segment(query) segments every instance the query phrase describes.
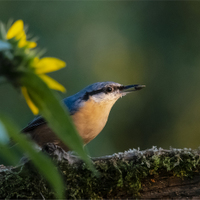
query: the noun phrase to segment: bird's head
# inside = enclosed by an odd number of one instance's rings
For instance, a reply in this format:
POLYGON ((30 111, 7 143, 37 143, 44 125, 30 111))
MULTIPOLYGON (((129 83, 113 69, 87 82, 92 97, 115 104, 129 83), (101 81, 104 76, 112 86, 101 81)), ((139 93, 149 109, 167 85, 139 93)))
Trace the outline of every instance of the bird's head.
POLYGON ((145 85, 137 85, 139 84, 123 86, 122 84, 121 84, 113 82, 98 82, 91 85, 90 85, 83 89, 79 92, 74 95, 64 99, 64 102, 67 106, 69 110, 72 115, 85 105, 86 102, 94 102, 98 104, 99 105, 106 105, 104 104, 110 105, 110 109, 114 103, 121 97, 133 91, 136 91, 141 89, 145 87, 145 85))
POLYGON ((138 84, 134 85, 130 85, 124 86, 121 84, 113 82, 97 82, 87 87, 83 90, 84 92, 83 97, 82 99, 86 101, 91 98, 93 100, 96 102, 100 103, 101 102, 114 102, 121 97, 133 91, 136 91, 141 89, 145 87, 145 85, 140 85, 138 84))

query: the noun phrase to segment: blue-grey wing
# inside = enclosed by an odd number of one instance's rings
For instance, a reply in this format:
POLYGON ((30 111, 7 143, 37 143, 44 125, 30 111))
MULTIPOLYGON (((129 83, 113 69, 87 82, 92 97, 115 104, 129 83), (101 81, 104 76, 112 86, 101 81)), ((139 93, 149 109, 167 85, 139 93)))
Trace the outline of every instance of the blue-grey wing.
MULTIPOLYGON (((23 128, 21 132, 25 133, 26 132, 32 131, 33 130, 37 127, 39 126, 47 123, 45 119, 41 116, 39 116, 35 117, 25 128, 23 128)), ((64 99, 63 103, 64 101, 64 103, 67 107, 70 114, 71 115, 73 115, 75 111, 73 104, 75 102, 71 101, 71 98, 67 97, 69 98, 64 99)))
POLYGON ((43 124, 46 124, 46 120, 42 117, 40 116, 38 116, 34 118, 26 127, 21 130, 21 132, 25 133, 26 132, 32 131, 33 130, 37 127, 43 124))

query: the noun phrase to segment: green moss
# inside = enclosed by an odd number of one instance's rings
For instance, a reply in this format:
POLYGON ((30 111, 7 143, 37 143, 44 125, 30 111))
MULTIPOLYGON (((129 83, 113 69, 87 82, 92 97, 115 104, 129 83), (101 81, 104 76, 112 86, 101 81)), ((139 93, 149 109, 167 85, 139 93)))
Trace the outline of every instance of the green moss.
MULTIPOLYGON (((135 151, 135 156, 130 160, 125 160, 117 158, 117 156, 112 159, 105 161, 96 161, 95 165, 101 176, 96 177, 89 171, 84 163, 80 165, 71 165, 66 161, 58 162, 59 169, 63 175, 65 182, 65 194, 67 199, 82 199, 121 198, 129 196, 130 198, 139 197, 140 193, 139 193, 144 181, 149 184, 152 184, 152 180, 156 181, 160 176, 164 175, 170 177, 179 177, 182 179, 185 177, 192 177, 199 173, 200 165, 200 156, 196 151, 188 150, 173 150, 163 153, 155 148, 145 152, 135 151)), ((54 193, 43 178, 29 164, 24 166, 21 170, 16 171, 15 173, 7 171, 6 175, 0 177, 0 197, 9 199, 12 198, 28 199, 35 198, 54 198, 54 193)))
POLYGON ((97 170, 101 173, 101 177, 99 178, 94 177, 84 166, 77 168, 70 167, 69 169, 70 174, 65 174, 67 182, 66 192, 67 198, 124 198, 122 197, 128 194, 133 197, 139 197, 139 192, 142 186, 143 179, 148 180, 150 185, 151 179, 159 177, 160 172, 168 175, 182 178, 187 177, 191 177, 198 173, 200 168, 199 161, 199 155, 189 150, 187 151, 182 151, 178 152, 172 151, 168 153, 163 154, 159 154, 147 155, 140 156, 135 160, 127 161, 117 160, 113 160, 101 162, 97 162, 96 165, 97 170))
POLYGON ((54 194, 51 192, 50 188, 47 183, 33 168, 31 164, 28 164, 21 168, 14 169, 15 172, 7 171, 0 177, 0 195, 1 199, 28 199, 37 198, 41 199, 42 195, 50 198, 54 198, 54 194))

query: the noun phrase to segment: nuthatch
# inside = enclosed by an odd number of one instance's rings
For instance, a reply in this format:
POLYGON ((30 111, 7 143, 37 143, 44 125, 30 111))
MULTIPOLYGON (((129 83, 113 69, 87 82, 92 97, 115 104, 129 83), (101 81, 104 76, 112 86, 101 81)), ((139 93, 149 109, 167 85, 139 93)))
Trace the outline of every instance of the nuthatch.
MULTIPOLYGON (((101 132, 104 127, 106 123, 111 109, 114 104, 120 97, 124 96, 128 93, 139 90, 145 87, 145 85, 130 85, 124 86, 118 83, 112 82, 98 82, 88 86, 79 92, 74 95, 64 99, 64 103, 67 107, 74 123, 78 132, 82 138, 85 145, 93 139, 101 132)), ((64 145, 49 127, 47 123, 41 116, 37 117, 24 128, 21 132, 29 133, 32 139, 41 147, 47 143, 53 143, 61 147, 66 151, 69 151, 68 147, 64 145)))

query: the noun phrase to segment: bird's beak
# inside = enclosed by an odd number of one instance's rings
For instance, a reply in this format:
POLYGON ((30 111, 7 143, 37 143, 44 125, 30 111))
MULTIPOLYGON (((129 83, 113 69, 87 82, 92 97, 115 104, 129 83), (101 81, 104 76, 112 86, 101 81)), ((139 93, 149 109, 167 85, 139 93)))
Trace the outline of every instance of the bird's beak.
POLYGON ((131 92, 134 91, 140 90, 146 87, 145 85, 141 85, 137 84, 135 85, 131 85, 123 86, 122 90, 121 91, 122 93, 126 93, 126 94, 131 92))

